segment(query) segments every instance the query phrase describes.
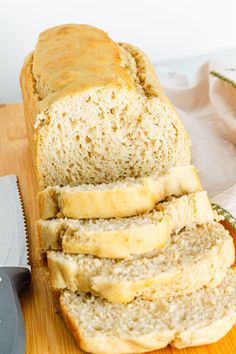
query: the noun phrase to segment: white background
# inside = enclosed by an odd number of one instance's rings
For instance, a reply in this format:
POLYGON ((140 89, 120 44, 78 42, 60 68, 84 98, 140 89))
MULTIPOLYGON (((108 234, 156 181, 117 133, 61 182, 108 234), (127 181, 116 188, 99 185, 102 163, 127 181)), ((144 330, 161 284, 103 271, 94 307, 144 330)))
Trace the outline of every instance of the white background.
MULTIPOLYGON (((23 0, 0 0, 0 102, 13 102, 21 100, 20 91, 18 80, 20 69, 25 55, 34 48, 39 33, 46 28, 63 23, 85 23, 94 25, 103 29, 115 40, 132 42, 147 52, 153 63, 158 63, 169 59, 185 57, 230 48, 236 48, 236 0, 116 0, 49 0, 45 1, 23 0)), ((236 51, 233 52, 236 60, 236 51)))

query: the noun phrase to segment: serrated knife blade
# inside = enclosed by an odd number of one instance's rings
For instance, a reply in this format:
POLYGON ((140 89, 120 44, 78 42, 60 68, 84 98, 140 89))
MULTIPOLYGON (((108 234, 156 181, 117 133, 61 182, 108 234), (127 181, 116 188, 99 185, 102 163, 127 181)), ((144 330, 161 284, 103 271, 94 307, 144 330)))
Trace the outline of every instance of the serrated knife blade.
POLYGON ((0 252, 0 266, 21 266, 30 268, 28 261, 28 250, 27 231, 25 221, 24 211, 17 178, 15 175, 6 176, 0 177, 0 245, 1 243, 0 252))
POLYGON ((1 354, 25 354, 25 339, 23 318, 20 304, 18 296, 21 291, 30 283, 30 266, 28 260, 28 250, 27 231, 24 214, 23 203, 21 198, 18 180, 14 175, 0 177, 0 325, 0 350, 1 354))

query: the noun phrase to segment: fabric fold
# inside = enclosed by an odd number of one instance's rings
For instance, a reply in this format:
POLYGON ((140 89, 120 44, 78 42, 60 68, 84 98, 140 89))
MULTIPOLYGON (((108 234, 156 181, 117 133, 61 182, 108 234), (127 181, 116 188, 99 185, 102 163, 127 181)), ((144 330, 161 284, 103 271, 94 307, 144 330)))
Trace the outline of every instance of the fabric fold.
POLYGON ((227 219, 235 226, 236 212, 236 68, 225 68, 219 63, 214 61, 204 62, 197 72, 194 78, 191 81, 186 75, 182 75, 174 72, 170 69, 162 66, 157 68, 157 74, 165 91, 178 110, 181 117, 189 133, 190 138, 192 142, 192 150, 193 162, 199 170, 204 187, 208 192, 213 202, 222 208, 222 214, 226 216, 226 212, 231 216, 227 219))

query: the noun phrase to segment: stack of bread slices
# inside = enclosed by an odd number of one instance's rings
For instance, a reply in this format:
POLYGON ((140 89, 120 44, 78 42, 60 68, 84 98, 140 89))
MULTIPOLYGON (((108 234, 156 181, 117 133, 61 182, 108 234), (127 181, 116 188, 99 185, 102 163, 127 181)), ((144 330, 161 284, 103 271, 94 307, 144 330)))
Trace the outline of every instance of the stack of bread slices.
POLYGON ((32 146, 39 186, 38 196, 40 219, 37 223, 42 249, 46 250, 52 288, 60 297, 60 306, 62 315, 80 347, 90 353, 140 353, 164 347, 169 344, 178 348, 214 342, 224 336, 236 322, 236 272, 231 266, 234 262, 234 249, 232 237, 218 222, 206 192, 202 188, 196 168, 190 162, 190 146, 187 134, 175 110, 162 91, 149 61, 140 50, 131 45, 114 43, 104 32, 93 27, 84 25, 64 25, 42 32, 35 50, 26 58, 21 75, 21 82, 25 106, 27 128, 32 146))

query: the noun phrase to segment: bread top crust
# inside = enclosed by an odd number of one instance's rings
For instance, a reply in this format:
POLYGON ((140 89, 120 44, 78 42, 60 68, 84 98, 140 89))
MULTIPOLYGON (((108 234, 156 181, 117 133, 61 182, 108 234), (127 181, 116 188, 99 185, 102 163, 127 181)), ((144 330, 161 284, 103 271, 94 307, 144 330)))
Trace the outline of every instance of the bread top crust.
POLYGON ((130 63, 126 63, 129 56, 134 59, 137 78, 139 85, 143 89, 143 93, 147 98, 158 97, 170 106, 174 110, 172 105, 164 93, 156 76, 154 69, 145 54, 139 49, 132 45, 125 43, 116 43, 110 39, 105 32, 90 25, 66 24, 51 28, 41 33, 39 37, 34 51, 28 55, 25 59, 20 78, 22 86, 31 83, 31 90, 35 96, 37 101, 34 110, 36 114, 46 110, 55 102, 67 96, 83 92, 95 88, 103 88, 107 86, 118 88, 124 87, 130 90, 137 90, 136 84, 128 67, 130 63))
POLYGON ((48 29, 40 34, 33 56, 32 72, 36 83, 36 89, 42 101, 50 95, 53 101, 59 96, 65 96, 67 92, 71 93, 75 92, 78 93, 92 88, 110 85, 115 86, 125 86, 129 89, 135 88, 126 68, 122 67, 122 60, 121 51, 119 45, 112 41, 104 31, 88 25, 67 24, 48 29))

